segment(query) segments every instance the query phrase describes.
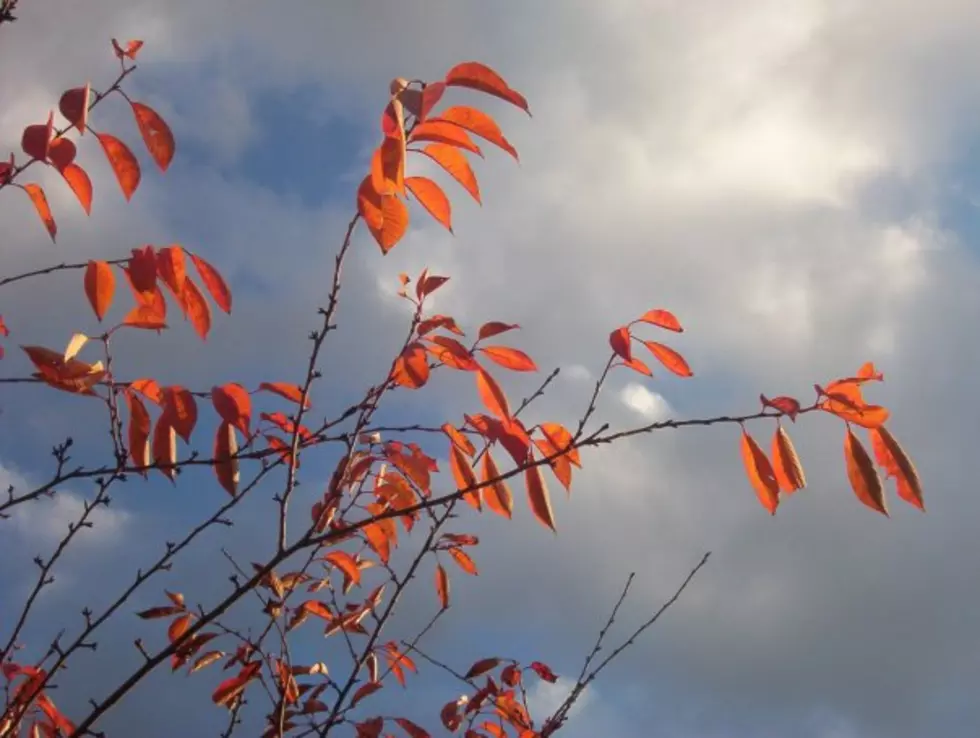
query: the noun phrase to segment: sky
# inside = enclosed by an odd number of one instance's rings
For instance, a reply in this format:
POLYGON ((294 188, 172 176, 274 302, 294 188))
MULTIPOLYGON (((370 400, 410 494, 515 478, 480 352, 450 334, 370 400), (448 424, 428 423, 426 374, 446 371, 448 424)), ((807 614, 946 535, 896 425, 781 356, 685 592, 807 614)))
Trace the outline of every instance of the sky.
MULTIPOLYGON (((665 431, 586 452, 569 497, 553 483, 557 537, 532 520, 518 484, 515 521, 469 518, 459 530, 480 533, 479 578, 453 577, 454 605, 427 647, 460 669, 489 654, 547 662, 562 678, 530 695, 542 711, 561 701, 631 571, 638 576, 611 636, 618 642, 662 604, 708 549, 713 557, 675 607, 591 687, 562 735, 671 738, 904 738, 973 736, 980 714, 973 687, 980 675, 977 501, 973 449, 980 403, 976 381, 980 215, 980 22, 969 0, 919 2, 634 0, 467 3, 430 0, 273 4, 258 1, 22 0, 17 24, 0 28, 0 149, 18 151, 23 126, 43 121, 64 89, 114 78, 110 37, 146 41, 128 91, 166 117, 178 139, 175 163, 163 176, 144 157, 144 182, 127 205, 93 140, 80 141, 80 158, 94 179, 95 199, 90 218, 49 172, 40 177, 59 223, 58 243, 52 245, 21 191, 1 195, 2 277, 64 261, 122 257, 139 245, 181 243, 220 267, 236 298, 232 315, 217 314, 206 344, 181 322, 163 335, 132 335, 119 354, 126 373, 204 389, 223 382, 298 381, 340 243, 393 77, 437 79, 456 63, 475 59, 493 67, 528 98, 533 115, 463 91, 453 101, 478 104, 495 117, 520 154, 519 164, 489 145, 477 167, 483 207, 445 181, 454 203, 454 237, 413 208, 413 229, 385 258, 365 233, 357 234, 325 367, 330 385, 313 398, 324 415, 344 406, 385 368, 410 318, 394 293, 400 271, 451 275, 432 305, 471 330, 490 319, 522 325, 512 343, 560 375, 531 417, 570 424, 580 417, 607 356, 609 331, 652 307, 673 310, 687 330, 664 338, 692 364, 693 379, 614 372, 600 402, 598 420, 623 429, 656 420, 754 412, 760 393, 811 398, 812 387, 875 361, 887 380, 868 394, 893 412, 888 426, 915 459, 926 494, 926 515, 892 497, 888 520, 860 505, 849 488, 842 455, 843 427, 831 417, 807 417, 789 427, 809 480, 772 518, 759 506, 741 468, 737 425, 665 431)), ((192 473, 175 488, 161 478, 127 482, 57 572, 24 639, 39 649, 86 604, 102 604, 172 537, 225 500, 207 473, 192 473)), ((235 528, 203 537, 174 571, 150 584, 112 623, 112 637, 65 675, 57 700, 80 710, 138 662, 131 640, 161 635, 130 614, 182 586, 192 601, 215 602, 229 587, 222 546, 249 562, 270 549, 271 489, 260 489, 237 511, 235 528)), ((0 392, 0 481, 25 489, 51 474, 50 448, 72 434, 79 464, 105 457, 106 441, 98 407, 42 388, 7 385, 0 392)), ((74 331, 96 329, 77 272, 0 288, 0 311, 11 331, 0 377, 29 372, 17 344, 63 345, 74 331)), ((218 675, 155 675, 104 721, 109 735, 211 735, 225 718, 208 700, 218 675)), ((33 581, 30 559, 48 552, 93 489, 76 484, 0 523, 0 635, 33 581)), ((480 408, 467 378, 447 377, 419 392, 395 395, 378 420, 439 424, 480 408)), ((438 710, 460 687, 425 669, 412 691, 384 693, 388 705, 436 726, 438 710)), ((123 100, 97 107, 91 123, 139 147, 137 132, 123 100)), ((425 582, 405 602, 399 633, 425 622, 437 604, 425 582)), ((304 493, 314 500, 332 468, 328 458, 303 466, 304 493)), ((532 393, 540 378, 514 374, 504 382, 512 401, 532 393)), ((311 661, 333 656, 315 632, 299 646, 311 661)), ((214 419, 204 417, 197 442, 206 447, 214 419)), ((749 429, 768 441, 771 424, 749 429)))

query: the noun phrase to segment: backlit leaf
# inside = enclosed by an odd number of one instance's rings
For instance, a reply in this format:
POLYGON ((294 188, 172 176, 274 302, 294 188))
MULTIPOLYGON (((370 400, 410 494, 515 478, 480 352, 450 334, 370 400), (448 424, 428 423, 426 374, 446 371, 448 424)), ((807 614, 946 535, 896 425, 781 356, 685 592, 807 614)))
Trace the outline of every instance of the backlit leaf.
POLYGON ((797 490, 802 489, 806 484, 805 476, 798 457, 789 435, 782 426, 777 426, 773 440, 772 457, 774 473, 780 488, 783 492, 790 494, 797 490))
POLYGON ((428 141, 452 146, 472 152, 482 157, 482 151, 469 135, 466 130, 450 122, 435 119, 416 125, 409 137, 409 142, 428 141))
POLYGON ((631 347, 631 340, 628 326, 622 326, 610 332, 609 339, 610 346, 615 353, 626 362, 630 362, 632 358, 631 347))
POLYGON ((869 431, 872 441, 874 452, 879 464, 885 468, 889 474, 895 476, 897 484, 897 491, 900 498, 912 505, 924 511, 923 493, 919 476, 913 463, 899 443, 890 432, 883 426, 869 431))
POLYGON ((98 320, 102 321, 110 306, 113 298, 115 286, 115 276, 112 268, 106 261, 94 261, 90 260, 87 265, 84 276, 84 289, 87 297, 98 320))
POLYGON ((350 706, 352 708, 361 700, 382 688, 383 684, 375 681, 366 683, 360 687, 355 691, 351 701, 350 706))
POLYGON ((247 438, 249 434, 249 429, 251 413, 251 400, 248 391, 238 383, 228 383, 223 385, 212 387, 211 398, 216 411, 223 420, 240 430, 247 438))
POLYGON ((440 564, 436 566, 435 583, 437 594, 439 598, 442 609, 449 608, 450 584, 448 576, 444 568, 440 564))
MULTIPOLYGON (((262 382, 259 387, 259 391, 265 391, 273 393, 298 404, 302 398, 302 389, 299 385, 281 382, 262 382)), ((303 407, 309 408, 311 404, 308 397, 303 407)))
POLYGON ((198 418, 196 402, 192 394, 185 388, 178 386, 169 386, 162 389, 164 399, 163 408, 163 414, 179 436, 189 443, 191 434, 198 418))
POLYGON ((526 353, 514 348, 503 346, 485 346, 478 349, 485 354, 494 362, 512 371, 527 372, 537 371, 539 369, 534 362, 526 353))
POLYGON ((154 463, 160 471, 173 481, 174 477, 174 465, 176 461, 176 433, 168 417, 165 413, 158 420, 154 430, 152 446, 154 463))
POLYGON ((56 138, 51 143, 49 149, 49 158, 53 166, 60 171, 67 167, 73 163, 77 152, 74 142, 66 138, 56 138))
POLYGON ((464 676, 465 679, 472 679, 482 675, 496 668, 500 663, 501 659, 492 657, 478 660, 469 669, 464 676))
POLYGON ((683 332, 683 329, 675 316, 670 311, 659 309, 654 309, 648 311, 637 320, 642 322, 658 326, 658 327, 677 332, 683 332))
POLYGON ((219 272, 207 261, 194 253, 188 252, 190 257, 196 268, 206 289, 218 307, 227 314, 231 314, 232 304, 232 294, 219 272))
MULTIPOLYGON (((132 391, 126 391, 125 396, 129 410, 129 419, 128 438, 129 452, 134 465, 142 467, 149 466, 150 462, 150 453, 149 440, 151 425, 151 420, 149 414, 140 398, 132 391)), ((143 475, 147 475, 144 470, 143 475)))
POLYGON ((466 106, 455 106, 442 111, 438 117, 430 120, 443 120, 451 122, 496 145, 519 161, 519 157, 516 150, 504 136, 501 130, 492 117, 477 109, 466 106))
POLYGON ((407 718, 395 718, 395 722, 408 734, 409 738, 431 738, 431 734, 407 718))
POLYGON ((761 503, 774 516, 779 502, 779 486, 770 462, 753 438, 743 429, 741 441, 741 454, 747 476, 761 503))
POLYGON ((55 241, 57 232, 57 227, 52 215, 48 202, 43 189, 37 184, 30 183, 23 185, 23 188, 30 198, 39 216, 53 241, 55 241))
POLYGON ((87 335, 82 333, 77 333, 72 336, 67 345, 63 355, 63 359, 66 363, 77 355, 81 349, 89 340, 87 335))
POLYGON ((530 507, 535 517, 544 525, 556 532, 555 523, 549 494, 539 465, 525 468, 525 481, 530 507))
POLYGON ((452 233, 451 214, 451 205, 443 190, 433 180, 423 177, 416 176, 406 178, 404 184, 412 194, 435 219, 448 230, 452 233))
POLYGON ((324 559, 332 564, 342 571, 351 581, 355 585, 360 584, 360 574, 361 570, 356 561, 350 554, 342 551, 333 551, 324 556, 324 559))
POLYGON ((395 195, 385 194, 380 197, 380 207, 382 223, 380 228, 372 227, 371 222, 365 219, 368 226, 384 254, 388 253, 401 239, 407 230, 409 219, 409 214, 405 203, 395 195))
POLYGON ((398 385, 413 389, 418 389, 426 383, 429 375, 429 367, 427 361, 425 348, 419 342, 413 342, 406 347, 395 361, 392 373, 392 380, 398 385))
POLYGON ((770 399, 763 394, 760 394, 760 401, 764 408, 770 407, 782 413, 787 415, 794 421, 801 408, 799 401, 794 398, 786 396, 782 396, 770 399))
POLYGON ((72 162, 59 170, 78 200, 86 214, 90 214, 93 194, 92 185, 90 179, 84 169, 72 162))
POLYGON ((888 516, 882 481, 867 451, 849 426, 846 430, 844 450, 848 479, 856 495, 861 502, 876 511, 888 516))
POLYGON ((452 86, 460 86, 483 92, 500 98, 522 109, 530 115, 529 107, 525 98, 519 93, 511 88, 501 76, 489 67, 477 62, 464 62, 453 67, 447 74, 445 78, 445 84, 452 86))
POLYGON ((511 324, 495 321, 491 321, 481 326, 478 333, 478 339, 481 341, 508 331, 521 328, 518 324, 511 324))
POLYGON ((651 341, 643 341, 643 343, 655 358, 670 371, 675 374, 682 377, 690 377, 693 375, 686 361, 678 352, 671 348, 662 344, 651 341))
POLYGON ((465 573, 475 576, 479 573, 477 568, 471 557, 461 549, 456 547, 448 548, 448 552, 465 573))
POLYGON ((129 201, 139 184, 141 176, 139 164, 132 152, 121 140, 109 134, 101 133, 95 133, 107 157, 126 200, 129 201))
POLYGON ((156 111, 143 103, 132 101, 131 105, 137 124, 144 142, 148 150, 161 171, 166 171, 172 160, 175 150, 175 142, 174 137, 169 127, 156 111))
MULTIPOLYGON (((452 444, 450 448, 450 467, 458 491, 477 486, 476 477, 465 455, 456 445, 452 444)), ((464 500, 478 511, 482 509, 480 494, 480 490, 473 490, 463 495, 464 500)))
POLYGON ((136 56, 144 42, 141 40, 128 40, 124 48, 122 48, 116 39, 112 37, 111 42, 114 51, 118 59, 126 58, 135 61, 136 56))
POLYGON ((505 395, 496 380, 485 370, 481 366, 476 373, 476 381, 478 392, 482 401, 489 411, 500 419, 505 420, 511 418, 511 412, 505 395))
POLYGON ((476 202, 482 204, 479 186, 474 172, 464 154, 455 147, 445 144, 433 143, 424 147, 421 152, 437 163, 459 183, 473 198, 476 202))
POLYGON ((187 630, 191 623, 192 614, 186 613, 173 620, 168 628, 168 640, 172 643, 181 637, 187 630))
POLYGON ((157 272, 160 278, 167 286, 176 299, 180 299, 186 278, 186 261, 183 249, 178 244, 162 248, 157 251, 155 260, 157 272))
POLYGON ((441 426, 442 430, 449 438, 455 447, 456 446, 465 454, 472 458, 475 453, 475 448, 467 436, 451 425, 447 423, 441 426))
POLYGON ((206 340, 211 326, 211 313, 209 305, 196 285, 189 279, 185 279, 180 297, 181 304, 196 332, 202 340, 206 340))
POLYGON ((63 116, 79 131, 79 135, 84 135, 87 125, 88 110, 90 102, 91 85, 87 83, 84 87, 73 88, 65 91, 59 101, 59 109, 63 116))
POLYGON ((483 488, 483 497, 488 507, 494 512, 508 519, 512 518, 513 502, 513 497, 506 480, 498 479, 500 473, 488 450, 483 456, 481 474, 481 481, 485 483, 493 479, 498 480, 483 488))

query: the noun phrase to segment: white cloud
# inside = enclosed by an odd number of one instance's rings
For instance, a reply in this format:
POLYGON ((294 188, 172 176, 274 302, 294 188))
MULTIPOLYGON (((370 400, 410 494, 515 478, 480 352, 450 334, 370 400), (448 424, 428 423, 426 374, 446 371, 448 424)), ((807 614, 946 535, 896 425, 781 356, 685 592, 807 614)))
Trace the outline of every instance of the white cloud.
POLYGON ((651 390, 636 382, 631 382, 622 389, 619 394, 620 401, 627 407, 647 420, 653 422, 669 419, 673 412, 669 404, 663 396, 651 390))

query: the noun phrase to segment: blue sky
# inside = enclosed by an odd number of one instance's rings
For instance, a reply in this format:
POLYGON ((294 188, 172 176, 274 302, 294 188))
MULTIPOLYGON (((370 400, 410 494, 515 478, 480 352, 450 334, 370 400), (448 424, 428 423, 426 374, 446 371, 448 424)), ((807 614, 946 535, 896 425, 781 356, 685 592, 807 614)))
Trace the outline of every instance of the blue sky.
MULTIPOLYGON (((408 318, 393 294, 398 273, 430 269, 452 277, 432 306, 472 329, 488 319, 522 324, 514 343, 561 376, 532 417, 571 423, 584 408, 611 329, 652 306, 673 309, 688 330, 668 340, 695 368, 692 380, 613 375, 598 418, 624 428, 656 419, 753 411, 760 392, 808 397, 812 386, 875 360, 887 378, 872 396, 894 411, 889 427, 914 456, 926 486, 928 516, 893 500, 889 521, 862 508, 846 486, 839 423, 816 417, 790 427, 811 484, 768 518, 739 468, 737 427, 669 432, 586 453, 570 499, 554 484, 557 538, 532 521, 518 484, 515 520, 469 519, 460 528, 481 534, 478 579, 454 577, 455 603, 429 648, 461 668, 493 652, 548 662, 563 677, 557 689, 535 691, 536 705, 551 705, 583 659, 629 571, 639 572, 619 633, 657 608, 708 548, 715 557, 675 609, 593 689, 562 736, 889 738, 973 735, 979 715, 970 687, 980 675, 972 582, 977 557, 975 484, 977 269, 978 20, 966 0, 890 3, 889 10, 838 0, 679 3, 645 0, 472 3, 370 1, 273 7, 257 0, 190 2, 32 0, 2 33, 0 145, 16 150, 23 125, 39 121, 65 87, 112 78, 109 36, 146 40, 130 92, 165 115, 178 139, 177 159, 164 177, 147 165, 140 191, 127 206, 90 140, 80 146, 97 191, 90 219, 51 177, 45 183, 61 230, 53 247, 19 192, 0 197, 4 276, 65 259, 115 258, 144 243, 183 243, 220 267, 236 294, 233 315, 218 314, 206 345, 179 321, 164 336, 129 336, 121 358, 127 373, 204 389, 224 381, 300 380, 308 340, 393 76, 436 78, 457 62, 475 58, 493 66, 528 97, 534 118, 494 101, 481 101, 522 154, 519 166, 491 145, 476 166, 485 205, 476 208, 452 182, 455 239, 413 209, 413 230, 387 258, 361 233, 349 263, 337 331, 325 360, 330 382, 314 396, 318 414, 342 408, 385 369, 408 318)), ((176 533, 224 500, 205 471, 173 487, 161 477, 128 483, 61 572, 29 637, 38 649, 83 601, 101 602, 176 533)), ((80 463, 100 458, 105 448, 97 409, 78 398, 8 384, 0 403, 0 466, 11 482, 46 480, 52 445, 72 433, 80 463)), ((0 291, 0 312, 12 330, 2 376, 26 373, 16 343, 62 346, 72 332, 95 326, 76 273, 0 291)), ((211 735, 225 717, 206 700, 216 675, 164 676, 133 695, 104 725, 110 733, 211 735), (166 700, 189 700, 178 714, 166 700)), ((132 609, 155 603, 165 585, 212 603, 228 585, 221 545, 252 561, 268 547, 271 486, 243 504, 234 529, 204 538, 172 576, 149 586, 132 609)), ((80 485, 0 526, 0 633, 31 577, 24 562, 48 549, 90 489, 80 485)), ((136 657, 128 643, 153 631, 123 612, 94 672, 79 665, 65 680, 59 699, 76 706, 102 694, 136 657)), ((479 408, 467 378, 448 377, 421 392, 394 397, 378 420, 440 423, 479 408)), ((427 669, 412 693, 387 697, 429 724, 458 688, 427 669)), ((424 622, 436 605, 427 570, 396 631, 424 622)), ((126 107, 116 102, 94 116, 95 124, 139 144, 126 107)), ((331 458, 310 458, 303 468, 303 493, 313 499, 331 471, 331 458)), ((313 659, 337 659, 336 646, 312 633, 299 646, 313 659)), ((505 386, 513 401, 533 390, 538 378, 512 375, 505 386)), ((196 443, 206 449, 214 418, 205 405, 196 443)), ((255 622, 246 606, 236 622, 255 622)))

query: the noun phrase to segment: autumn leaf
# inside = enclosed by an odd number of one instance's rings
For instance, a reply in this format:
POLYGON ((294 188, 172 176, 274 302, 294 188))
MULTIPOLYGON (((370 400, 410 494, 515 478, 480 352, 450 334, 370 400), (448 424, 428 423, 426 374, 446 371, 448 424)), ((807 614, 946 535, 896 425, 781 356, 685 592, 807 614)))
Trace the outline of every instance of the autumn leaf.
POLYGON ((87 119, 91 93, 90 84, 88 83, 83 87, 73 88, 65 91, 59 101, 59 111, 79 132, 79 136, 84 135, 87 125, 87 119))
MULTIPOLYGON (((259 390, 273 393, 298 404, 302 399, 302 389, 299 385, 280 382, 262 382, 259 386, 259 390)), ((310 402, 308 396, 303 408, 310 408, 310 402)))
POLYGON ((102 321, 110 306, 113 298, 115 286, 115 277, 111 266, 106 261, 94 261, 90 260, 87 265, 84 277, 84 288, 86 295, 99 322, 102 321))
POLYGON ((66 138, 56 138, 51 143, 49 149, 49 158, 53 166, 60 171, 73 163, 77 152, 74 142, 66 138))
POLYGON ((628 326, 622 326, 610 332, 609 341, 610 345, 615 354, 622 358, 624 362, 630 362, 632 358, 631 347, 631 340, 628 326))
MULTIPOLYGON (((450 451, 450 466, 453 477, 458 490, 463 490, 478 486, 476 477, 465 455, 455 444, 451 444, 450 451)), ((477 510, 482 510, 480 489, 469 491, 463 495, 464 500, 477 510)))
POLYGON ((154 430, 152 446, 154 464, 173 482, 175 473, 174 468, 176 460, 176 434, 168 416, 164 413, 158 420, 154 430))
POLYGON ((538 677, 550 683, 555 683, 558 679, 557 675, 546 665, 543 662, 535 661, 530 664, 530 668, 536 673, 538 677))
POLYGON ((538 371, 538 368, 532 359, 525 353, 519 350, 513 348, 502 346, 485 346, 478 349, 497 364, 513 371, 526 372, 538 371))
POLYGON ((373 693, 379 690, 383 687, 383 684, 379 682, 373 681, 363 685, 356 690, 352 698, 350 705, 351 708, 355 707, 358 702, 373 693))
POLYGON ((380 203, 381 223, 380 227, 374 227, 367 217, 365 221, 384 254, 388 253, 401 239, 407 230, 409 219, 409 214, 405 203, 394 194, 385 194, 380 196, 380 203))
POLYGON ((478 340, 481 341, 508 331, 521 328, 518 324, 511 324, 495 321, 491 321, 481 326, 478 333, 478 340))
POLYGON ((476 371, 476 381, 478 392, 482 401, 489 411, 502 420, 508 420, 512 415, 505 395, 497 382, 486 370, 481 367, 476 371))
POLYGON ((908 503, 924 511, 923 493, 918 473, 912 461, 896 439, 883 425, 869 431, 875 456, 879 464, 886 469, 888 474, 896 478, 898 496, 908 503))
POLYGON ((190 436, 196 424, 198 416, 196 402, 189 390, 179 386, 169 386, 162 389, 164 399, 163 408, 163 414, 179 436, 186 442, 190 443, 190 436))
POLYGON ((431 738, 431 734, 407 718, 395 718, 395 722, 408 734, 409 738, 431 738))
POLYGON ((463 371, 477 371, 480 367, 466 347, 456 340, 446 336, 437 336, 425 339, 434 345, 426 347, 428 351, 446 366, 463 371))
POLYGON ((405 185, 412 194, 432 216, 437 221, 449 231, 453 232, 451 221, 451 206, 449 200, 439 185, 430 179, 418 176, 405 178, 405 185))
POLYGON ((683 329, 675 316, 670 311, 659 309, 653 309, 648 311, 638 319, 638 321, 654 325, 658 327, 676 332, 683 332, 683 329))
POLYGON ((419 150, 438 164, 464 188, 478 204, 482 204, 478 182, 474 172, 464 154, 455 147, 446 144, 432 143, 419 150))
POLYGON ((23 132, 21 143, 22 149, 29 157, 42 161, 47 161, 49 156, 51 143, 53 139, 53 113, 46 124, 33 124, 26 127, 23 132))
POLYGON ((52 215, 48 202, 43 189, 37 184, 30 183, 21 186, 30 198, 39 216, 53 241, 56 241, 57 227, 52 215))
POLYGON ((436 589, 442 608, 445 609, 449 607, 450 584, 448 576, 441 564, 438 564, 436 569, 435 578, 435 583, 436 589))
POLYGON ((359 584, 361 571, 355 559, 348 553, 341 551, 334 551, 324 556, 324 559, 342 571, 345 575, 355 585, 359 584))
POLYGON ((770 399, 763 394, 760 394, 760 401, 763 408, 770 407, 784 414, 789 416, 793 422, 799 413, 801 408, 799 401, 792 397, 782 396, 770 399))
POLYGON ((475 453, 475 448, 470 440, 462 433, 450 424, 446 423, 441 426, 442 430, 450 439, 454 446, 458 447, 462 452, 472 458, 475 453))
POLYGON ((458 547, 450 547, 448 552, 460 568, 466 573, 475 576, 479 573, 477 568, 471 557, 458 547))
POLYGON ((417 389, 423 386, 427 382, 429 374, 429 368, 426 357, 426 352, 424 346, 416 341, 407 346, 397 358, 393 366, 391 378, 397 384, 412 389, 417 389))
POLYGON ((541 523, 556 532, 555 523, 549 494, 539 465, 535 465, 525 468, 525 482, 529 501, 532 512, 541 523))
POLYGON ((691 377, 693 374, 684 358, 678 352, 671 348, 662 344, 656 342, 643 340, 642 342, 655 358, 670 371, 675 374, 682 377, 691 377))
POLYGON ((477 62, 465 62, 452 67, 445 77, 445 84, 452 86, 460 86, 483 92, 500 98, 522 109, 530 115, 528 104, 525 98, 519 93, 511 88, 501 76, 489 67, 477 62))
POLYGON ((156 287, 157 274, 156 255, 154 248, 149 244, 140 249, 132 249, 126 272, 132 289, 137 295, 153 291, 156 287))
POLYGON ((773 440, 772 457, 774 473, 780 488, 783 492, 790 494, 797 490, 802 489, 806 484, 805 476, 798 457, 789 435, 782 426, 777 426, 773 440))
POLYGON ((142 40, 127 40, 125 48, 122 48, 116 39, 112 37, 111 41, 114 52, 119 59, 128 58, 134 61, 138 52, 144 43, 142 40))
POLYGON ((850 484, 856 495, 861 502, 876 511, 888 517, 882 482, 867 451, 849 426, 846 430, 844 450, 847 473, 850 484))
POLYGON ((499 479, 500 473, 489 451, 484 454, 482 461, 481 481, 485 483, 496 480, 483 488, 483 496, 489 508, 494 512, 508 519, 512 518, 513 502, 512 494, 505 480, 499 479))
POLYGON ((477 109, 466 106, 454 106, 443 111, 438 117, 430 120, 443 120, 451 122, 496 145, 511 155, 516 160, 520 160, 517 151, 504 136, 501 130, 492 117, 477 109))
POLYGON ((623 360, 623 366, 631 369, 646 376, 653 376, 652 371, 646 363, 634 356, 627 361, 623 360))
POLYGON ((95 133, 96 136, 103 148, 126 200, 129 201, 139 184, 141 176, 139 164, 130 149, 119 139, 109 134, 101 133, 95 133))
POLYGON ((178 244, 162 248, 157 251, 155 259, 156 269, 160 279, 164 282, 174 296, 179 300, 184 288, 186 277, 186 261, 183 249, 178 244))
MULTIPOLYGON (((130 457, 135 465, 141 467, 150 466, 150 453, 149 440, 151 425, 151 420, 144 404, 133 391, 126 391, 124 395, 129 409, 129 421, 128 438, 130 457)), ((146 475, 145 470, 141 474, 146 475)))
POLYGON ((150 378, 141 378, 132 381, 129 386, 130 390, 138 392, 151 401, 159 405, 163 404, 164 399, 162 390, 157 382, 150 378))
POLYGON ((190 257, 196 268, 206 289, 217 306, 227 314, 231 314, 232 304, 232 294, 219 272, 208 262, 198 255, 188 251, 190 257))
POLYGON ((180 300, 183 308, 196 332, 202 340, 206 340, 211 326, 211 313, 209 305, 198 288, 191 279, 184 279, 183 288, 180 294, 180 300))
POLYGON ((59 169, 59 170, 78 200, 86 214, 90 214, 93 194, 92 185, 90 179, 84 169, 75 164, 71 163, 59 169))
POLYGON ((750 482, 763 506, 774 516, 779 502, 779 485, 769 460, 755 441, 743 428, 741 443, 741 456, 750 482))
POLYGON ((464 679, 473 679, 486 673, 496 668, 502 661, 498 658, 491 657, 477 660, 464 675, 464 679))
POLYGON ((251 401, 249 393, 242 385, 235 383, 229 383, 211 388, 211 399, 216 411, 223 420, 238 429, 247 437, 250 433, 249 429, 251 413, 251 401))
POLYGON ((172 643, 180 638, 187 630, 190 625, 192 617, 190 613, 185 613, 172 621, 168 629, 168 640, 172 643))
POLYGON ((174 137, 169 127, 156 111, 143 103, 132 101, 131 106, 141 135, 148 150, 161 171, 166 171, 170 164, 175 152, 175 142, 174 137))
POLYGON ((483 157, 482 151, 463 128, 447 121, 435 119, 418 124, 409 136, 409 142, 428 141, 452 146, 469 151, 483 157))

